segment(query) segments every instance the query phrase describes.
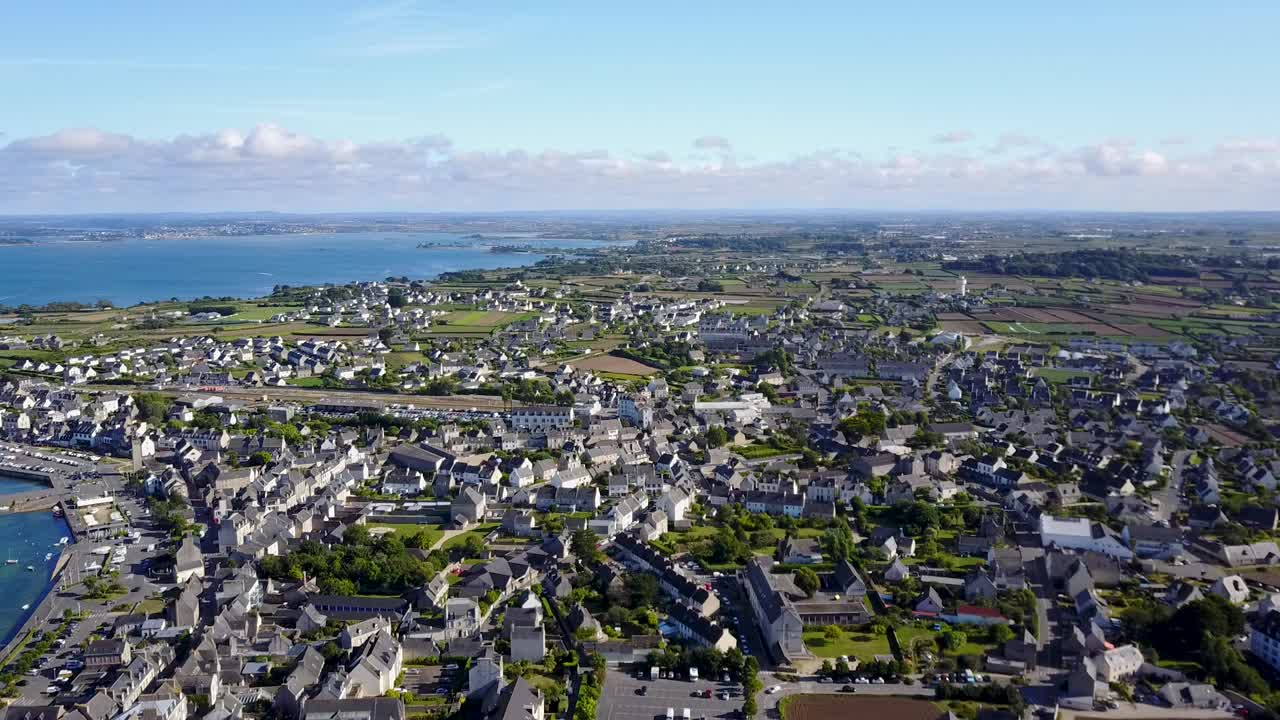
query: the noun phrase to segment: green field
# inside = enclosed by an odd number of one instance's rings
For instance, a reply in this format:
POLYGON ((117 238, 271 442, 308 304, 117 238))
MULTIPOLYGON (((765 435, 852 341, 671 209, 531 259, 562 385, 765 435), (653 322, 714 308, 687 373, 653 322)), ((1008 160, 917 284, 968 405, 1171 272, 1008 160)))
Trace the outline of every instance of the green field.
POLYGON ((369 523, 365 526, 371 531, 378 529, 391 529, 394 535, 403 540, 420 532, 426 532, 429 540, 428 548, 442 537, 444 533, 439 526, 431 524, 391 523, 369 523))
POLYGON ((733 448, 733 451, 747 459, 759 459, 789 454, 798 451, 785 450, 779 449, 769 445, 755 443, 733 448))
POLYGON ((845 655, 869 662, 876 655, 890 655, 891 651, 887 635, 853 630, 843 629, 840 638, 832 640, 826 637, 824 628, 804 628, 803 637, 806 647, 815 655, 822 658, 835 658, 845 655))
POLYGON ((1046 368, 1042 367, 1033 369, 1033 375, 1044 378, 1047 382, 1052 383, 1060 384, 1069 382, 1072 378, 1079 377, 1087 377, 1093 374, 1087 371, 1056 368, 1046 368))
POLYGON ((475 528, 459 534, 452 537, 444 543, 443 548, 446 550, 461 546, 467 542, 467 538, 473 536, 483 539, 488 534, 498 527, 498 523, 488 523, 479 525, 475 528))
POLYGON ((497 311, 473 310, 461 310, 448 313, 441 320, 451 327, 456 326, 479 328, 496 328, 524 320, 538 317, 538 313, 512 313, 497 311))

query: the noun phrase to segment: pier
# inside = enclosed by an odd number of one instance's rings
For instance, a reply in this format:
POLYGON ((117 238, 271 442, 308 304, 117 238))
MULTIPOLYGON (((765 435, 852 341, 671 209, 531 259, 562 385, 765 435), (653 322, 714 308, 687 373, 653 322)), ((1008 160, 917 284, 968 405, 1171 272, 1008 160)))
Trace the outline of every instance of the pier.
POLYGON ((7 511, 13 513, 43 511, 50 511, 65 498, 66 492, 50 488, 41 490, 36 490, 4 496, 0 496, 0 507, 7 506, 7 511))

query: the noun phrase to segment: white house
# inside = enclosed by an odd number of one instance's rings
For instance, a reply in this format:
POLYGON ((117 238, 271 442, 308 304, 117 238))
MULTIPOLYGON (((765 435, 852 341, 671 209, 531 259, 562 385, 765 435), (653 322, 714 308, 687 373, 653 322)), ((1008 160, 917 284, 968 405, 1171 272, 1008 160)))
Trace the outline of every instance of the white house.
POLYGON ((1055 545, 1061 548, 1098 552, 1120 560, 1131 560, 1134 554, 1117 535, 1104 525, 1085 518, 1057 518, 1044 513, 1040 518, 1039 527, 1042 545, 1046 547, 1055 545))
POLYGON ((1245 580, 1239 575, 1229 575, 1218 579, 1210 588, 1210 592, 1226 600, 1234 605, 1241 605, 1248 601, 1250 592, 1245 580))
POLYGON ((668 522, 679 522, 683 520, 689 508, 692 504, 692 498, 682 489, 675 486, 658 498, 657 507, 666 513, 668 522))
POLYGON ((1132 676, 1138 672, 1144 661, 1143 655, 1135 645, 1124 645, 1102 653, 1094 659, 1101 679, 1108 683, 1132 676))

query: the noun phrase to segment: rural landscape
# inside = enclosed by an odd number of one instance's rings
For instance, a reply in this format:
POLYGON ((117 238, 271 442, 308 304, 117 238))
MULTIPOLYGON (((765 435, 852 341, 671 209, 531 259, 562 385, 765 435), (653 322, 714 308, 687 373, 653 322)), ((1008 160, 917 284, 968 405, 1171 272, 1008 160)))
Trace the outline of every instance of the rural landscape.
MULTIPOLYGON (((47 691, 69 707, 88 700, 108 675, 76 673, 79 655, 32 643, 87 632, 88 648, 131 647, 139 671, 192 687, 210 663, 236 665, 219 647, 237 636, 273 671, 243 665, 239 684, 271 695, 270 713, 328 706, 324 677, 367 677, 341 693, 374 709, 424 718, 502 714, 531 702, 578 720, 637 720, 672 715, 804 718, 862 714, 898 717, 1209 717, 1270 714, 1280 634, 1280 516, 1275 499, 1280 343, 1280 218, 1248 216, 862 218, 798 215, 756 220, 704 218, 657 226, 583 224, 605 245, 543 253, 518 266, 322 285, 276 285, 263 297, 203 296, 118 307, 108 299, 8 306, 0 316, 6 471, 46 488, 13 496, 22 509, 53 506, 74 534, 53 567, 55 589, 30 613, 8 658, 15 710, 44 697, 23 667, 58 669, 47 691), (232 605, 203 605, 246 583, 256 588, 232 605), (108 564, 94 553, 125 540, 108 564), (265 623, 250 634, 245 612, 265 623)), ((571 220, 560 219, 556 235, 575 235, 571 220)))
POLYGON ((1280 93, 1275 92, 1280 3, 1026 2, 547 3, 362 0, 217 4, 10 0, 0 25, 0 347, 0 720, 1280 720, 1280 93))

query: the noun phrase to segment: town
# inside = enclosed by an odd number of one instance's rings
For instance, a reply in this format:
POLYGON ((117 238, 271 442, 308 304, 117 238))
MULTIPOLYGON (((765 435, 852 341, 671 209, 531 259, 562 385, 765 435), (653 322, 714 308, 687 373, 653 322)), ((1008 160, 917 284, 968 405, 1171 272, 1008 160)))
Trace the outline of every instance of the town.
POLYGON ((0 318, 0 474, 30 482, 30 490, 1 498, 5 511, 55 514, 67 523, 48 594, 33 606, 0 660, 8 720, 146 720, 707 719, 882 713, 886 717, 1267 717, 1280 708, 1280 462, 1279 279, 1262 243, 1237 230, 1217 245, 1200 232, 1092 233, 1064 245, 1053 231, 1024 243, 1015 228, 986 221, 925 226, 885 224, 822 233, 684 228, 582 256, 556 256, 524 268, 322 286, 280 287, 261 299, 211 298, 133 306, 15 308, 0 318))

